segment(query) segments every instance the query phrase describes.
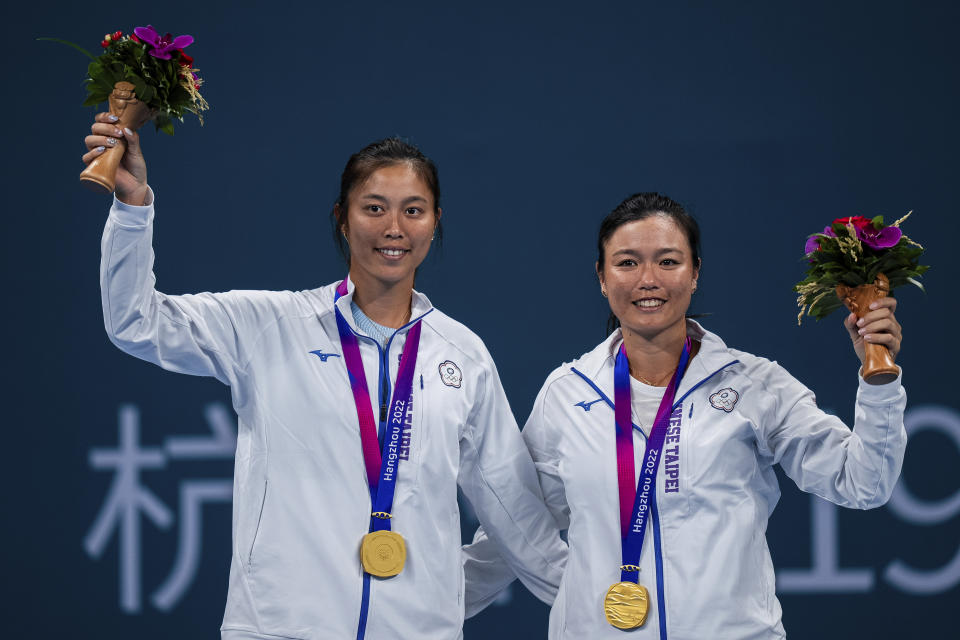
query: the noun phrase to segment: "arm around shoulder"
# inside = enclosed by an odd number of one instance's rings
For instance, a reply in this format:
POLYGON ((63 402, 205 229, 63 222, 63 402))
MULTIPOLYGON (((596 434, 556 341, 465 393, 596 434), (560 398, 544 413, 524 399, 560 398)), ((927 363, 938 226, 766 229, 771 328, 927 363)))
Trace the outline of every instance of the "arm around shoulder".
POLYGON ((498 562, 504 562, 538 598, 549 604, 554 600, 566 560, 566 545, 561 538, 557 523, 545 505, 534 464, 511 412, 492 361, 484 376, 483 389, 475 406, 461 446, 460 485, 476 512, 485 533, 477 546, 466 552, 468 602, 490 601, 509 581, 503 566, 493 566, 498 562))

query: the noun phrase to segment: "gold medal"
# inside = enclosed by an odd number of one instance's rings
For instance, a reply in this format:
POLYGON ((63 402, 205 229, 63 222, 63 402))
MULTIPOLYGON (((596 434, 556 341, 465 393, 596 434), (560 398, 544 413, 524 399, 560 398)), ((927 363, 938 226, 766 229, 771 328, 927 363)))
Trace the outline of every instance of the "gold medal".
POLYGON ((406 550, 404 539, 400 534, 390 531, 375 531, 365 535, 362 540, 360 552, 362 564, 365 571, 372 575, 383 578, 395 576, 401 572, 405 564, 406 550))
POLYGON ((604 599, 604 613, 607 620, 614 627, 625 630, 640 627, 645 623, 649 608, 649 594, 645 587, 634 582, 619 582, 609 588, 604 599))

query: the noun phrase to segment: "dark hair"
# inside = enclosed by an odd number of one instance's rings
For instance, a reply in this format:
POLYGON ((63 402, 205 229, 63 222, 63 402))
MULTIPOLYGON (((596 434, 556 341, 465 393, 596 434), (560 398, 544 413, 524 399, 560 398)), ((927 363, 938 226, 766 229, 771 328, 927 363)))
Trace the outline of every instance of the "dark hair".
MULTIPOLYGON (((697 269, 700 265, 700 229, 696 221, 681 204, 666 196, 655 192, 641 192, 630 196, 614 208, 601 222, 598 235, 598 269, 603 270, 605 255, 605 244, 617 229, 626 224, 658 215, 670 217, 685 234, 690 245, 692 261, 697 269)), ((607 324, 607 334, 612 333, 619 325, 619 321, 611 311, 607 324)))
MULTIPOLYGON (((349 265, 349 247, 341 232, 341 227, 347 222, 348 200, 353 189, 364 182, 376 171, 384 167, 407 163, 426 184, 434 198, 434 214, 440 209, 440 189, 437 169, 434 163, 415 146, 398 137, 390 137, 372 143, 352 155, 347 162, 341 175, 339 196, 331 212, 334 239, 341 254, 349 265)), ((442 223, 437 219, 434 244, 439 247, 442 243, 442 223)))

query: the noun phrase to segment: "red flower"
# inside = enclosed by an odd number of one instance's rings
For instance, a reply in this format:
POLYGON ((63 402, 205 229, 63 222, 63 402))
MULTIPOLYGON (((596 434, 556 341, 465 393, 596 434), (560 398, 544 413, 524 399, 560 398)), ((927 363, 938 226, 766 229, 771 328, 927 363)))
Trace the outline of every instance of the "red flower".
POLYGON ((845 226, 852 224, 857 230, 869 228, 872 230, 873 226, 871 220, 861 216, 850 216, 848 217, 838 218, 833 221, 833 224, 841 224, 845 226))
POLYGON ((179 50, 180 56, 178 61, 181 66, 190 67, 192 68, 192 66, 194 59, 190 56, 186 54, 181 50, 179 50))
POLYGON ((131 34, 130 37, 133 41, 140 43, 142 41, 135 35, 137 34, 131 34))
POLYGON ((110 42, 106 41, 108 40, 103 40, 101 43, 102 48, 107 48, 110 46, 110 42))
POLYGON ((112 33, 112 39, 115 40, 119 40, 122 36, 123 35, 122 31, 117 30, 113 35, 112 33))

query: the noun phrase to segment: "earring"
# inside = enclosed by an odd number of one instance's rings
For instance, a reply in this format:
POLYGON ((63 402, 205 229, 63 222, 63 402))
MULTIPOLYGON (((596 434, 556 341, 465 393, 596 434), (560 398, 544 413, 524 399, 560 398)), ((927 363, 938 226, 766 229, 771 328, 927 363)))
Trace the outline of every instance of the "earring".
POLYGON ((697 290, 697 284, 698 283, 694 282, 691 293, 695 293, 697 290))
POLYGON ((606 289, 602 285, 601 289, 601 293, 604 298, 607 298, 608 296, 606 289))

